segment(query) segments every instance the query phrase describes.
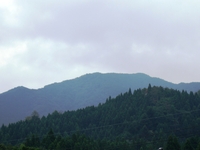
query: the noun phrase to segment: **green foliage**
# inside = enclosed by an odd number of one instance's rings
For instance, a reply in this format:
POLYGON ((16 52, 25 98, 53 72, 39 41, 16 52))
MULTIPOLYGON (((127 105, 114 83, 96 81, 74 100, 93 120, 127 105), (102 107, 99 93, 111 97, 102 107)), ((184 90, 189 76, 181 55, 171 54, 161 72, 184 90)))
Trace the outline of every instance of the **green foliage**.
POLYGON ((181 147, 176 136, 169 136, 166 147, 166 150, 181 150, 181 147))
POLYGON ((0 144, 0 150, 6 150, 6 146, 4 144, 0 144))
POLYGON ((184 145, 183 150, 193 150, 193 148, 190 141, 188 139, 184 145))
POLYGON ((31 148, 60 149, 64 148, 83 149, 111 149, 123 149, 124 146, 127 149, 154 149, 166 145, 166 149, 180 149, 180 143, 183 143, 183 149, 187 149, 191 148, 195 149, 198 147, 200 126, 199 128, 200 118, 200 96, 196 93, 181 91, 160 87, 156 87, 149 84, 148 88, 139 89, 132 92, 130 88, 126 93, 118 95, 116 98, 109 97, 104 104, 100 104, 97 106, 90 106, 83 109, 79 109, 75 111, 68 111, 60 113, 56 111, 40 118, 36 111, 31 114, 31 119, 17 122, 7 126, 3 125, 0 129, 0 143, 5 144, 5 145, 0 145, 2 147, 6 145, 21 145, 21 149, 31 148), (188 138, 192 136, 196 136, 198 138, 188 138))
POLYGON ((24 142, 26 146, 31 147, 39 147, 40 145, 40 140, 38 136, 33 134, 32 136, 31 134, 31 137, 26 138, 25 142, 24 142))

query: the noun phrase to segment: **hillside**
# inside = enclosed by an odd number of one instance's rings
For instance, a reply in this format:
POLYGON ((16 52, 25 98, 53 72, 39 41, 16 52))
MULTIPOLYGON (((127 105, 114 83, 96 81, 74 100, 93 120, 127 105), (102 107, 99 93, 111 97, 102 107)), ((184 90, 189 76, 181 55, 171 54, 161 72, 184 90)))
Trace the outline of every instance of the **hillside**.
MULTIPOLYGON (((96 140, 104 140, 108 141, 112 140, 125 141, 138 147, 150 147, 148 149, 154 149, 161 145, 165 145, 169 136, 174 135, 182 142, 191 137, 196 137, 193 141, 195 150, 200 139, 199 137, 200 129, 200 94, 192 92, 188 93, 185 91, 180 92, 180 91, 167 88, 153 86, 149 85, 148 88, 134 90, 133 93, 131 90, 119 95, 115 98, 108 98, 104 104, 100 104, 96 107, 92 106, 74 111, 68 111, 61 113, 56 111, 46 117, 39 118, 37 115, 33 114, 29 119, 11 124, 7 127, 3 125, 0 129, 0 143, 9 143, 14 145, 25 141, 27 137, 36 136, 36 135, 41 139, 45 138, 46 134, 51 128, 57 137, 58 136, 65 138, 74 134, 75 133, 84 134, 89 137, 96 140)), ((44 140, 41 140, 41 147, 44 143, 44 140)), ((54 141, 55 145, 60 143, 54 141)), ((46 145, 48 150, 49 146, 50 145, 46 145)))
POLYGON ((106 74, 96 73, 91 74, 87 74, 77 78, 71 80, 67 80, 60 83, 56 83, 48 85, 43 88, 39 89, 28 89, 24 87, 17 87, 4 93, 0 94, 0 124, 6 124, 20 120, 25 119, 25 117, 31 114, 35 110, 42 116, 52 112, 56 110, 59 111, 74 110, 88 106, 92 105, 96 106, 100 103, 104 103, 108 96, 114 97, 121 93, 123 93, 130 88, 133 90, 146 87, 149 83, 153 86, 161 86, 181 90, 193 91, 195 92, 200 89, 200 83, 176 84, 171 83, 158 78, 151 77, 147 75, 141 73, 135 74, 120 74, 110 73, 106 74))

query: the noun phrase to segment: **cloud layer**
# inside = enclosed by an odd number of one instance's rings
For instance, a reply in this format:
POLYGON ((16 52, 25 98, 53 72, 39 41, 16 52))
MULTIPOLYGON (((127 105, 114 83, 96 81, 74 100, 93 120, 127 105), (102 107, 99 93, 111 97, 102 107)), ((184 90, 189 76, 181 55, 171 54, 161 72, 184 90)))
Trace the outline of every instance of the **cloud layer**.
POLYGON ((192 1, 184 0, 170 1, 160 1, 156 0, 150 1, 145 0, 137 1, 123 0, 125 1, 112 1, 99 0, 95 1, 87 0, 81 0, 67 1, 63 0, 41 1, 37 0, 33 1, 11 0, 5 1, 0 1, 0 68, 0 93, 17 86, 22 85, 31 88, 38 88, 50 83, 64 80, 74 78, 86 73, 97 72, 111 72, 132 73, 141 72, 167 80, 175 83, 184 82, 200 81, 200 73, 198 65, 200 64, 200 50, 200 27, 200 2, 196 0, 192 1))

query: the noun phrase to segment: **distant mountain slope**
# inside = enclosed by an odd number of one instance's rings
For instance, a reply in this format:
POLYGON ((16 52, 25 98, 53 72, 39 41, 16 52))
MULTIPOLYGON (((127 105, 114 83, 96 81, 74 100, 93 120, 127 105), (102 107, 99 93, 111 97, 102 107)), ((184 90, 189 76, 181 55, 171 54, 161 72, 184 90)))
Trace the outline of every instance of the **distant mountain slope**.
POLYGON ((60 83, 56 83, 48 85, 43 88, 35 90, 28 89, 24 87, 18 87, 1 94, 0 95, 0 124, 6 124, 20 120, 31 114, 35 110, 42 116, 52 112, 55 110, 59 111, 74 110, 88 106, 94 105, 98 105, 100 103, 104 103, 109 96, 114 97, 121 93, 123 93, 130 88, 133 90, 146 87, 150 84, 152 85, 166 87, 181 90, 193 91, 195 92, 200 89, 200 83, 176 84, 171 83, 158 78, 151 77, 147 75, 141 73, 133 74, 122 74, 110 73, 106 74, 96 73, 91 74, 87 74, 77 78, 71 80, 67 80, 60 83))

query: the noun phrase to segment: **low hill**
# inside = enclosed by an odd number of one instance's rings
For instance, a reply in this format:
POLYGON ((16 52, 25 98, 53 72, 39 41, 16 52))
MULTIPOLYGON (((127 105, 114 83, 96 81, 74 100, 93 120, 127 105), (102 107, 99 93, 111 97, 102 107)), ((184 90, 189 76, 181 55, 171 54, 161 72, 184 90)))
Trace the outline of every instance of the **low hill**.
POLYGON ((59 111, 74 110, 88 106, 92 105, 96 106, 100 103, 104 103, 109 96, 114 97, 121 93, 123 93, 130 88, 133 90, 146 87, 150 84, 153 86, 161 86, 180 90, 184 90, 196 92, 200 89, 200 83, 190 83, 186 84, 184 83, 178 84, 174 84, 158 78, 148 76, 148 75, 140 73, 134 74, 122 74, 110 73, 106 74, 96 73, 91 74, 87 74, 77 78, 71 80, 67 80, 59 83, 55 83, 48 85, 43 88, 39 89, 30 89, 23 87, 17 87, 4 93, 0 94, 0 124, 6 124, 20 120, 25 119, 25 117, 31 114, 35 110, 42 116, 52 112, 56 110, 59 111))

